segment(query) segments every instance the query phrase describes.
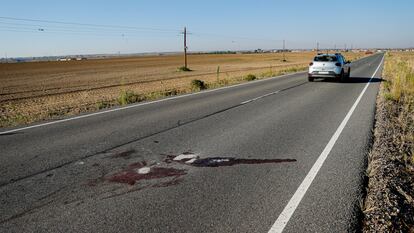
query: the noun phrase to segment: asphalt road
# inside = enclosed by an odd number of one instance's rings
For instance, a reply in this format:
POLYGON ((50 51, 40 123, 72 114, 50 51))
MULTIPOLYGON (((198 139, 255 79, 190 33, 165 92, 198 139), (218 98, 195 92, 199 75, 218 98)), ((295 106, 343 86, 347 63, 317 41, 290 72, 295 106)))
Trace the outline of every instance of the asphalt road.
POLYGON ((269 232, 296 192, 303 195, 284 228, 284 232, 344 232, 358 229, 360 216, 359 207, 362 194, 367 153, 372 137, 376 97, 380 80, 382 53, 352 63, 352 78, 346 83, 324 81, 308 82, 304 72, 211 91, 132 106, 59 122, 22 129, 4 129, 0 136, 0 232, 269 232), (307 189, 297 191, 333 137, 362 92, 362 97, 307 189), (195 160, 178 160, 177 155, 196 156, 195 160))

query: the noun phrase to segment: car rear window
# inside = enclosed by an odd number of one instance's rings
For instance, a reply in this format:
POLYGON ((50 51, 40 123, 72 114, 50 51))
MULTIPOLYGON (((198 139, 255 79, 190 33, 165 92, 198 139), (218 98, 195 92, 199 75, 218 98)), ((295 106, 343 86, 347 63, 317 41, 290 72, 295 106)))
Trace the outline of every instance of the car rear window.
POLYGON ((325 55, 327 56, 316 56, 314 59, 314 61, 327 62, 336 62, 338 60, 336 56, 331 56, 325 55))

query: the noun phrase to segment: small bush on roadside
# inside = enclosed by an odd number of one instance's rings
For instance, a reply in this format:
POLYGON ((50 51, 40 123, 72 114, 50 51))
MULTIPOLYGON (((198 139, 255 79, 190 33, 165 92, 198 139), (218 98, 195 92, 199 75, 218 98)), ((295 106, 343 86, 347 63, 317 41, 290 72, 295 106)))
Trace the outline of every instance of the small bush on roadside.
POLYGON ((100 101, 96 104, 96 108, 99 110, 104 109, 110 107, 110 103, 106 101, 100 101))
POLYGON ((229 80, 227 79, 223 79, 219 80, 218 84, 222 86, 227 85, 229 84, 229 80))
POLYGON ((257 79, 257 77, 256 76, 252 74, 248 74, 245 78, 246 81, 252 81, 257 79))
POLYGON ((187 67, 183 66, 181 67, 180 68, 179 66, 178 71, 186 72, 193 71, 187 67))
POLYGON ((202 90, 206 89, 206 85, 204 81, 195 79, 196 80, 192 80, 191 83, 191 88, 194 90, 202 90))
POLYGON ((121 91, 120 96, 118 98, 118 102, 120 105, 124 105, 134 103, 141 101, 140 95, 133 93, 135 92, 129 91, 121 91))

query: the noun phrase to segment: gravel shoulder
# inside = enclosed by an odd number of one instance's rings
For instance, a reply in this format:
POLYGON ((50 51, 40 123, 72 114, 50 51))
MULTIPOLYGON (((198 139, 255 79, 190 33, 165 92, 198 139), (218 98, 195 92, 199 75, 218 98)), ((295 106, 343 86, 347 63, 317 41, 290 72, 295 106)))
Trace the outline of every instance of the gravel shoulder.
POLYGON ((363 232, 414 232, 414 177, 413 154, 413 125, 414 120, 413 107, 413 96, 411 91, 411 87, 413 80, 409 77, 410 73, 410 69, 408 69, 408 75, 400 76, 401 69, 394 67, 398 64, 399 60, 393 63, 392 59, 401 59, 396 55, 391 56, 387 55, 384 76, 386 79, 381 85, 380 93, 377 99, 376 122, 375 127, 373 148, 369 156, 367 175, 368 179, 367 195, 363 207, 364 216, 363 227, 363 232), (402 91, 402 95, 397 99, 394 92, 396 80, 394 76, 406 77, 408 82, 403 83, 405 90, 402 91), (391 73, 391 69, 397 69, 391 73))

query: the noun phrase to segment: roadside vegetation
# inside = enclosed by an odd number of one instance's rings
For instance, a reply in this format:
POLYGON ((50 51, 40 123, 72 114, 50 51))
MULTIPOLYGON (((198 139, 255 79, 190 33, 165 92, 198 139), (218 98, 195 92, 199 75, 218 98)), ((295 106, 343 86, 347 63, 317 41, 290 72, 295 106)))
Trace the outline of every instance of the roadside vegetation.
POLYGON ((178 68, 178 71, 187 72, 192 71, 190 68, 183 66, 182 66, 178 68))
MULTIPOLYGON (((176 69, 182 61, 182 57, 177 55, 163 56, 132 57, 112 59, 90 60, 79 62, 46 62, 11 64, 0 64, 0 87, 2 91, 0 98, 0 127, 16 126, 44 120, 57 119, 67 116, 109 108, 115 106, 124 105, 182 94, 220 87, 306 70, 310 59, 316 54, 312 52, 286 53, 287 62, 281 62, 282 54, 214 54, 210 55, 200 54, 189 55, 189 60, 192 68, 191 72, 185 72, 182 68, 176 69)), ((365 55, 361 53, 349 53, 345 55, 350 59, 357 59, 365 55)))
POLYGON ((380 92, 378 96, 373 148, 369 156, 367 175, 368 179, 367 195, 363 205, 364 219, 363 226, 364 232, 414 232, 414 110, 414 53, 406 52, 386 53, 383 75, 384 81, 381 85, 380 92))
POLYGON ((257 79, 257 77, 253 74, 248 74, 245 78, 246 81, 252 81, 257 79))

